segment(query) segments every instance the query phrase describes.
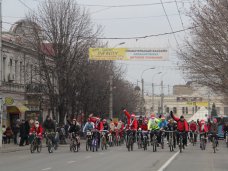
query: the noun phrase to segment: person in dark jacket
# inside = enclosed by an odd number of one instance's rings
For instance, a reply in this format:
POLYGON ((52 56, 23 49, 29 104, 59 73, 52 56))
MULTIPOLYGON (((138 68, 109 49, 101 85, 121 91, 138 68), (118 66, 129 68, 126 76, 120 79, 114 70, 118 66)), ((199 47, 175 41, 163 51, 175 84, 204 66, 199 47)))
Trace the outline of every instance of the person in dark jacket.
POLYGON ((27 136, 25 126, 25 120, 22 120, 21 124, 20 122, 20 141, 19 146, 24 146, 24 142, 25 142, 27 137, 25 136, 27 136))
POLYGON ((56 144, 55 138, 56 126, 55 122, 51 119, 50 115, 49 114, 46 118, 46 119, 43 124, 44 132, 47 134, 46 139, 46 144, 47 146, 48 138, 49 137, 51 139, 53 144, 56 144))
POLYGON ((18 122, 19 121, 17 121, 12 128, 14 141, 14 144, 18 144, 18 137, 20 130, 20 126, 18 122))
POLYGON ((25 122, 25 132, 26 136, 25 137, 26 145, 29 145, 29 137, 30 127, 29 122, 27 119, 25 122))
POLYGON ((179 143, 180 132, 181 133, 183 133, 183 143, 186 147, 187 145, 187 132, 189 131, 189 127, 188 124, 183 115, 181 116, 180 117, 180 118, 174 116, 172 111, 171 110, 170 115, 177 123, 177 132, 178 130, 177 137, 177 142, 179 143))
POLYGON ((79 139, 80 131, 80 127, 76 120, 77 119, 73 119, 72 124, 71 124, 68 132, 69 132, 71 138, 77 138, 78 142, 78 146, 80 149, 80 137, 79 139))
POLYGON ((55 132, 56 129, 54 121, 53 121, 49 115, 46 117, 46 119, 43 124, 43 128, 46 129, 43 131, 48 132, 55 132))

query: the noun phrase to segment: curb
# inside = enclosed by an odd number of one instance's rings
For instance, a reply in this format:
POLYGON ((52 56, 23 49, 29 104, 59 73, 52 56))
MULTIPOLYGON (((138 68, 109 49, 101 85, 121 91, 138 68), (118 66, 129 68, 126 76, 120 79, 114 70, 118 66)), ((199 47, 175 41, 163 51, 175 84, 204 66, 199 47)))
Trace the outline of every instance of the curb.
MULTIPOLYGON (((23 148, 17 148, 19 147, 10 149, 3 149, 5 148, 0 149, 0 153, 7 153, 21 151, 25 151, 30 150, 29 147, 31 146, 29 146, 25 148, 21 147, 23 148)), ((70 144, 65 144, 63 145, 59 145, 59 147, 68 147, 69 145, 70 144)), ((41 148, 47 148, 45 147, 47 146, 43 147, 41 148)))

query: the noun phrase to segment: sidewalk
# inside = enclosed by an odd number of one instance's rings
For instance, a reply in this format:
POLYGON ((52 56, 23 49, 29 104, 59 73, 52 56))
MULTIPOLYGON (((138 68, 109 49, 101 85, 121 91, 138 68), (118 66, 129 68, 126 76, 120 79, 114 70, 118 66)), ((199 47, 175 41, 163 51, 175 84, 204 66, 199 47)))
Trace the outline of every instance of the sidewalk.
POLYGON ((30 145, 22 146, 16 145, 12 143, 8 144, 2 144, 2 148, 0 148, 0 153, 4 153, 13 152, 20 151, 29 150, 30 145))
MULTIPOLYGON (((30 148, 30 144, 28 145, 22 146, 16 145, 12 143, 8 144, 2 144, 2 148, 0 148, 0 153, 7 153, 11 152, 22 151, 29 150, 30 148)), ((60 147, 66 147, 64 146, 68 147, 69 145, 69 141, 67 138, 67 144, 59 144, 60 147)), ((82 145, 83 144, 85 143, 85 140, 83 139, 80 140, 82 145)), ((45 141, 42 142, 43 146, 42 144, 43 148, 47 147, 43 144, 45 144, 45 141)))

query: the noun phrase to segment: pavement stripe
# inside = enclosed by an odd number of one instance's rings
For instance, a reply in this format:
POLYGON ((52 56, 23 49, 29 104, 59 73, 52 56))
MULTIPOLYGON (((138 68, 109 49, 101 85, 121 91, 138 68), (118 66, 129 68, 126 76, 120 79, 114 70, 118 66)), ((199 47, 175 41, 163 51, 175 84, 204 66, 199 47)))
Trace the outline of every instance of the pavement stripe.
POLYGON ((179 151, 175 153, 167 162, 158 169, 158 171, 164 171, 166 168, 175 158, 180 152, 181 151, 179 151))
POLYGON ((51 170, 53 168, 44 168, 46 169, 42 169, 42 171, 51 170))
POLYGON ((77 161, 67 161, 68 165, 69 164, 76 162, 77 161))
POLYGON ((87 156, 84 158, 88 159, 92 157, 91 156, 87 156))

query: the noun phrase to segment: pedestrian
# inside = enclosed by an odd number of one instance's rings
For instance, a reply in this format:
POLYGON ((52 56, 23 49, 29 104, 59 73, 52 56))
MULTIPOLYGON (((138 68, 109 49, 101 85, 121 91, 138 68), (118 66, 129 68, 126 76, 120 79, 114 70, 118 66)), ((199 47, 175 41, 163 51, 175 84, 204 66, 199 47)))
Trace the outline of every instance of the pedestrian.
POLYGON ((5 135, 6 128, 4 124, 2 127, 2 144, 6 144, 6 133, 5 135))
POLYGON ((20 124, 20 141, 19 146, 24 146, 24 142, 26 141, 26 135, 27 137, 26 133, 25 126, 25 121, 24 118, 20 124))
POLYGON ((6 143, 10 144, 10 140, 13 136, 13 133, 11 128, 10 127, 9 125, 6 129, 5 133, 6 137, 6 143))
POLYGON ((12 128, 13 134, 14 144, 18 144, 18 137, 20 129, 19 123, 18 119, 15 124, 14 124, 12 128))
POLYGON ((29 137, 30 127, 29 122, 27 119, 25 122, 25 139, 26 145, 29 145, 29 137))

